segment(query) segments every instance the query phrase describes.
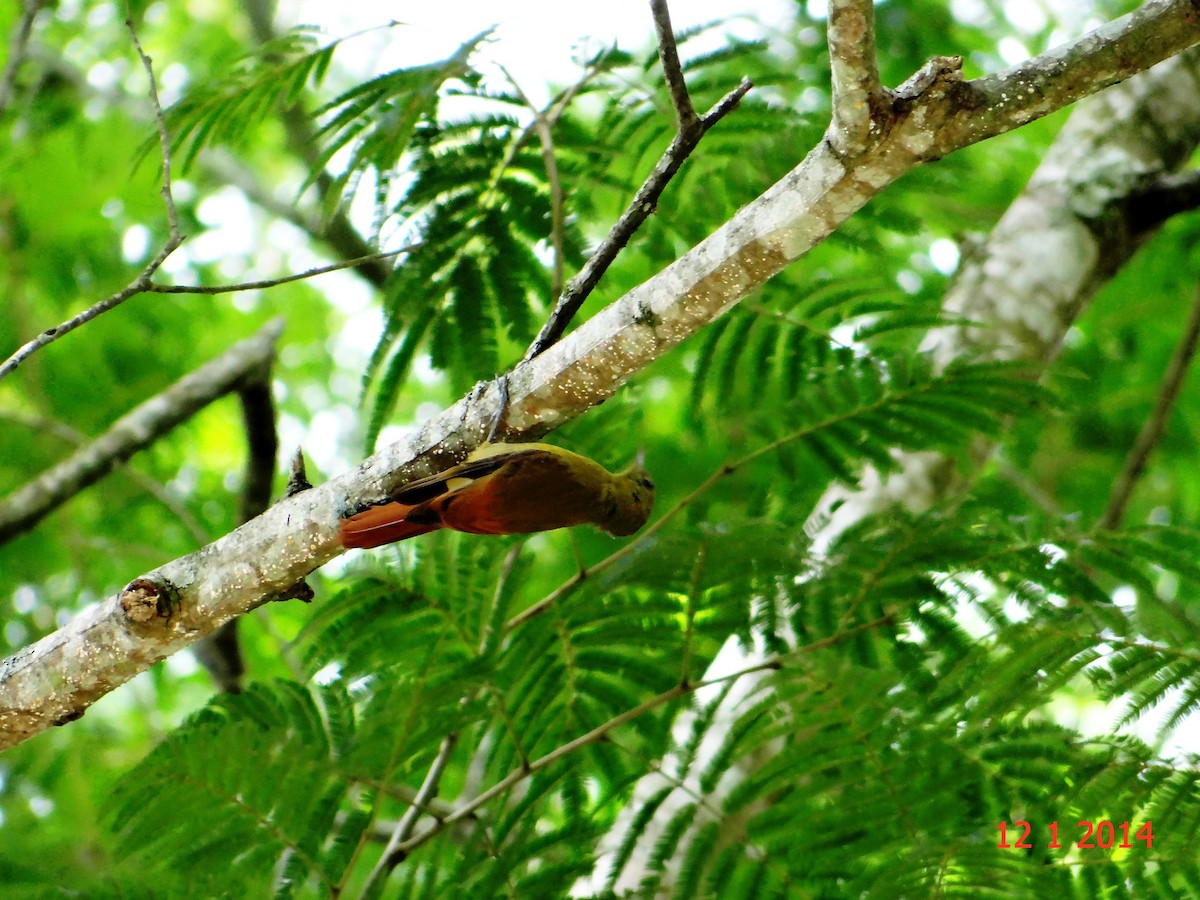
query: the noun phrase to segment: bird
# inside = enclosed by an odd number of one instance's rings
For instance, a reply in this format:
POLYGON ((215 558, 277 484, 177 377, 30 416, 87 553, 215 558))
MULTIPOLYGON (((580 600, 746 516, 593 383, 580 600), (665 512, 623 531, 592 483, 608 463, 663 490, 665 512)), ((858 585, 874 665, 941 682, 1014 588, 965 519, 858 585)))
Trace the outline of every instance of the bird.
POLYGON ((649 520, 656 490, 639 453, 633 464, 614 474, 593 460, 560 447, 542 443, 517 444, 496 442, 482 444, 461 463, 403 486, 386 502, 342 519, 338 538, 344 548, 373 548, 445 528, 475 534, 523 534, 588 524, 617 537, 634 534, 649 520))

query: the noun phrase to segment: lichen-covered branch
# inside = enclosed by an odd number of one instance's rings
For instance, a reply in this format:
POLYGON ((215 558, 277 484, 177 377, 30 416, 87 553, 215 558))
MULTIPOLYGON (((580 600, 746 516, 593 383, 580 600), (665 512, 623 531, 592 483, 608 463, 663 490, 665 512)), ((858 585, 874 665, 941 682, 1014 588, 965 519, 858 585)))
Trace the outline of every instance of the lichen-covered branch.
POLYGON ((874 31, 874 10, 872 0, 832 0, 829 7, 827 39, 831 63, 832 115, 828 138, 843 155, 855 155, 869 145, 872 128, 877 125, 876 113, 884 103, 883 88, 879 78, 874 31))
POLYGON ((218 398, 239 389, 269 362, 282 327, 282 321, 276 321, 263 328, 258 334, 235 345, 219 357, 190 373, 162 392, 146 401, 114 423, 102 434, 59 463, 0 501, 0 543, 31 527, 69 498, 106 475, 118 465, 218 398))

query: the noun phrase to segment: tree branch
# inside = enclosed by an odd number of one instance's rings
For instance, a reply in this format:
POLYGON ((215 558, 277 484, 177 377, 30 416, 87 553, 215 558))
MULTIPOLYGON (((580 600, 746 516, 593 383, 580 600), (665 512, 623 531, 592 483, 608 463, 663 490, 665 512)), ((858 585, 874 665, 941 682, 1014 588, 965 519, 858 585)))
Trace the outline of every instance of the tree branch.
POLYGON ((247 458, 238 513, 239 523, 245 523, 263 512, 270 504, 279 444, 276 423, 277 417, 272 395, 271 372, 272 355, 266 358, 260 368, 237 389, 242 406, 243 423, 247 441, 247 458))
POLYGON ((351 268, 355 268, 412 251, 420 246, 421 242, 414 242, 396 250, 372 254, 312 268, 303 272, 271 279, 222 285, 168 285, 152 282, 144 290, 150 293, 173 294, 191 294, 212 295, 270 288, 284 284, 307 279, 334 271, 351 268))
POLYGON ((1200 342, 1200 287, 1194 297, 1183 332, 1170 360, 1161 385, 1150 412, 1126 458, 1114 485, 1109 501, 1099 523, 1101 528, 1114 529, 1120 524, 1135 486, 1151 454, 1162 438, 1173 407, 1200 342))
MULTIPOLYGON (((176 517, 188 532, 197 546, 205 544, 211 537, 186 508, 163 484, 124 463, 114 460, 111 467, 122 474, 143 491, 156 499, 176 517)), ((5 420, 37 432, 50 434, 76 447, 83 448, 90 444, 87 437, 65 423, 39 416, 30 416, 10 410, 0 410, 0 420, 5 420)))
POLYGON ((885 98, 879 76, 874 33, 874 12, 872 0, 832 0, 829 9, 827 37, 831 65, 832 117, 828 138, 839 153, 850 156, 863 152, 869 146, 872 128, 876 126, 877 112, 883 108, 885 98))
POLYGON ((389 873, 407 857, 409 851, 403 847, 409 840, 420 816, 425 813, 431 800, 436 796, 441 779, 457 745, 459 737, 458 733, 451 733, 442 740, 438 753, 412 803, 402 817, 362 890, 363 896, 371 896, 372 891, 380 886, 389 873))
POLYGON ((55 327, 49 328, 24 345, 0 365, 0 380, 15 371, 23 361, 34 353, 102 314, 120 305, 130 298, 148 290, 153 276, 169 256, 181 245, 183 239, 178 226, 178 216, 172 193, 170 141, 157 91, 157 86, 150 58, 145 54, 137 37, 131 17, 125 23, 132 41, 149 79, 149 93, 159 136, 162 156, 162 186, 160 191, 164 201, 169 231, 167 241, 136 278, 124 288, 55 327))
POLYGON ((660 62, 676 113, 678 131, 687 132, 697 127, 700 123, 688 91, 684 77, 666 0, 650 0, 650 4, 658 43, 660 62))
POLYGON ((234 346, 221 356, 182 378, 163 392, 146 401, 114 423, 104 433, 72 455, 0 501, 0 543, 30 528, 71 496, 108 474, 111 470, 216 399, 240 387, 258 372, 274 353, 274 345, 282 328, 282 321, 277 320, 264 328, 255 336, 234 346))
POLYGON ((1142 6, 1071 43, 1062 45, 1000 72, 965 83, 967 93, 958 100, 963 105, 947 117, 940 141, 943 150, 958 149, 1036 120, 1148 68, 1147 62, 1164 60, 1200 42, 1200 7, 1192 0, 1147 0, 1142 6))
MULTIPOLYGON (((163 565, 46 638, 0 663, 0 748, 17 743, 53 725, 78 717, 96 698, 228 620, 293 589, 298 580, 343 551, 337 541, 338 519, 347 509, 384 498, 401 483, 452 464, 486 436, 498 410, 499 387, 494 384, 469 394, 405 439, 381 450, 354 471, 275 505, 258 518, 198 552, 163 565)), ((891 181, 926 160, 948 153, 969 138, 943 126, 966 121, 952 98, 964 96, 952 67, 938 63, 928 66, 896 96, 894 122, 867 154, 851 162, 842 161, 824 141, 795 169, 683 257, 605 309, 548 350, 518 365, 508 377, 507 436, 532 440, 611 396, 627 379, 715 319, 822 240, 891 181)), ((1200 39, 1200 27, 1189 0, 1158 1, 1082 40, 1103 55, 1122 54, 1124 69, 1149 66, 1200 39), (1163 28, 1163 34, 1144 33, 1149 9, 1163 28)), ((1012 126, 1026 99, 1034 108, 1029 117, 1047 111, 1044 97, 1013 93, 998 108, 974 108, 978 139, 1012 126)), ((1080 93, 1073 71, 1060 69, 1046 83, 1063 85, 1054 95, 1066 102, 1080 93)), ((1097 88, 1104 81, 1086 66, 1081 79, 1097 88)), ((1194 88, 1176 99, 1186 107, 1200 95, 1194 88)), ((1163 148, 1145 151, 1147 158, 1160 160, 1163 148)))

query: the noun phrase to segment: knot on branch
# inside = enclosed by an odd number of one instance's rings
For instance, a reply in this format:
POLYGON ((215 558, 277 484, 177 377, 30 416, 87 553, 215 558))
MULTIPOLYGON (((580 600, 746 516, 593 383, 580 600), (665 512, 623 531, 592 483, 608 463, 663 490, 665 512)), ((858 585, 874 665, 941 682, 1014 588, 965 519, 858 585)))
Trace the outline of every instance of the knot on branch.
POLYGON ((174 585, 164 579, 157 579, 151 576, 143 576, 131 582, 124 588, 119 596, 120 605, 129 622, 137 626, 144 626, 158 619, 168 621, 181 603, 179 591, 174 585))
POLYGON ((936 56, 929 60, 907 80, 893 91, 893 97, 897 102, 910 103, 919 99, 929 99, 941 96, 963 81, 962 70, 963 56, 936 56))

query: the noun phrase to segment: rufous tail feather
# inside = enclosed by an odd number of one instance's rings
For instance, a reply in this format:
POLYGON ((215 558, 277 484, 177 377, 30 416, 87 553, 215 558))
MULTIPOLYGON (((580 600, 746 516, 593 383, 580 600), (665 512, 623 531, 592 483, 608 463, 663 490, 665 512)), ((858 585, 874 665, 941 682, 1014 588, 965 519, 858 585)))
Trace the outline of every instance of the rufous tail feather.
POLYGON ((441 526, 408 522, 405 517, 415 507, 398 503, 391 503, 368 509, 342 521, 339 534, 340 543, 347 548, 372 548, 435 531, 441 526))

